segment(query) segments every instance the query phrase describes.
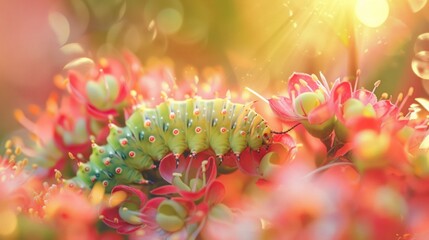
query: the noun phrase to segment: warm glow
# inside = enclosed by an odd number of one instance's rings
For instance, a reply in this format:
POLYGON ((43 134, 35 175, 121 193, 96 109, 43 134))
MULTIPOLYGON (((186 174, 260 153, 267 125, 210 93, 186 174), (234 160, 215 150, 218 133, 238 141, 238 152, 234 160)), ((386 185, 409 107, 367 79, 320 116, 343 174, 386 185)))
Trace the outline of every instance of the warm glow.
POLYGON ((15 230, 17 226, 17 217, 13 211, 8 209, 7 209, 0 211, 0 236, 7 236, 13 233, 15 230))
POLYGON ((383 24, 386 20, 389 14, 389 6, 386 0, 357 0, 356 5, 355 12, 357 17, 361 23, 369 27, 374 27, 372 28, 378 27, 383 24))

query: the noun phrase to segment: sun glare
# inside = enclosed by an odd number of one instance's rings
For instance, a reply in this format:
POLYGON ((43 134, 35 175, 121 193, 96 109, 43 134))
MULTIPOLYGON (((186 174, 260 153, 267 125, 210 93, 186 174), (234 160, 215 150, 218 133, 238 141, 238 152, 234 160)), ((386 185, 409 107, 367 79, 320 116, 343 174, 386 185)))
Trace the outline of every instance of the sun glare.
POLYGON ((388 17, 389 13, 389 6, 386 0, 357 0, 355 10, 356 15, 360 22, 365 25, 369 27, 373 27, 373 28, 381 26, 385 22, 388 17))

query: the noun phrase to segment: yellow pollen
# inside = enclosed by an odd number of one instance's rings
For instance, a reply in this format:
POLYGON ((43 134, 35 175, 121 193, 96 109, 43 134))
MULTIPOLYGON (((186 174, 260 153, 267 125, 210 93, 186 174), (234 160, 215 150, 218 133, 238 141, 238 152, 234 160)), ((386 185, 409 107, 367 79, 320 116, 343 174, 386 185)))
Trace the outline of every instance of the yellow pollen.
POLYGON ((299 92, 300 90, 300 86, 298 84, 294 84, 294 88, 299 92))
POLYGON ((11 140, 7 140, 5 144, 5 148, 11 148, 12 146, 12 141, 11 140))
POLYGON ((403 100, 403 93, 399 93, 397 100, 397 102, 399 102, 403 100))
POLYGON ((410 87, 408 91, 408 95, 407 93, 408 96, 412 96, 414 91, 414 88, 412 87, 410 87))
POLYGON ((299 79, 300 84, 305 87, 309 86, 308 85, 308 83, 302 79, 299 79))
POLYGON ((99 61, 100 66, 103 67, 107 67, 108 65, 108 60, 105 58, 101 58, 99 61))
POLYGON ((374 84, 374 88, 380 87, 378 86, 381 84, 381 80, 377 80, 374 84))
POLYGON ((311 75, 312 79, 316 82, 319 81, 318 77, 314 74, 311 75))
POLYGON ((74 155, 70 152, 68 152, 68 155, 71 160, 75 160, 76 159, 74 155))

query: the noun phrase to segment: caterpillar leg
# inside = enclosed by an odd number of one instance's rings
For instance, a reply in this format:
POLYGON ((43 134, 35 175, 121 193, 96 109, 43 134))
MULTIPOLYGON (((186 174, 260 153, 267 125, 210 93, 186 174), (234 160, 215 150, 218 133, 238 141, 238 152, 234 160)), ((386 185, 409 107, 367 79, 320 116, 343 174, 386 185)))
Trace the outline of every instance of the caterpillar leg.
POLYGON ((223 160, 223 155, 217 155, 217 157, 219 160, 219 166, 222 164, 223 160))
POLYGON ((180 154, 174 154, 176 165, 176 170, 178 167, 180 162, 179 158, 180 160, 180 154))

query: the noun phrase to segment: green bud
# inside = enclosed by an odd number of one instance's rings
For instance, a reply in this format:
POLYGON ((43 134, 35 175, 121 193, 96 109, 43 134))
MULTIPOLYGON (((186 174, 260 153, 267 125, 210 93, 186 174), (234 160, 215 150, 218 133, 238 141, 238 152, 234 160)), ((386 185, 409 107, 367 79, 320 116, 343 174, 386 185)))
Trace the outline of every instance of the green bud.
POLYGON ((190 181, 190 186, 193 192, 194 190, 194 192, 200 190, 203 186, 204 184, 202 180, 198 178, 192 178, 190 181))
POLYGON ((279 169, 280 167, 279 163, 281 160, 276 152, 269 152, 263 157, 260 163, 259 170, 260 173, 264 179, 268 179, 276 169, 279 169))
POLYGON ((349 131, 344 124, 343 125, 340 121, 336 121, 334 128, 336 139, 343 143, 348 142, 349 135, 349 131))
POLYGON ((307 119, 301 122, 307 131, 313 136, 323 140, 327 138, 332 132, 334 128, 336 120, 335 116, 331 118, 321 124, 310 124, 307 119))
POLYGON ((172 185, 173 185, 177 187, 182 190, 189 191, 191 191, 191 188, 183 182, 182 177, 183 176, 179 173, 175 173, 173 174, 172 185))
POLYGON ((172 200, 164 200, 159 206, 157 210, 156 221, 163 230, 170 232, 175 232, 179 230, 184 227, 185 223, 185 219, 187 215, 187 211, 186 210, 183 206, 176 202, 172 200))
POLYGON ((343 112, 343 116, 345 119, 349 119, 355 117, 375 117, 376 115, 375 111, 372 106, 371 104, 364 105, 362 102, 357 99, 351 98, 344 103, 343 112))
POLYGON ((223 221, 227 221, 231 222, 233 219, 233 215, 232 211, 225 205, 220 203, 215 205, 210 209, 209 216, 210 218, 223 221))
POLYGON ((106 92, 107 96, 111 103, 113 103, 117 97, 119 93, 119 88, 118 83, 115 77, 111 75, 106 74, 105 76, 104 74, 104 81, 106 82, 100 82, 101 84, 105 84, 104 89, 106 89, 106 92))
POLYGON ((102 109, 105 105, 106 104, 105 93, 101 86, 96 82, 92 81, 89 81, 86 85, 86 93, 91 104, 98 108, 102 109))
POLYGON ((294 99, 294 104, 295 112, 302 116, 308 116, 309 112, 310 112, 321 104, 322 101, 324 101, 319 94, 312 92, 305 92, 296 97, 295 101, 294 99))

